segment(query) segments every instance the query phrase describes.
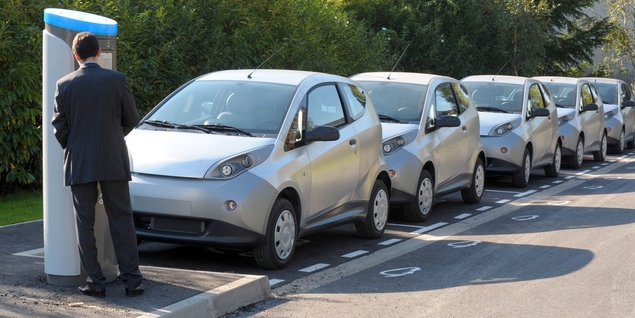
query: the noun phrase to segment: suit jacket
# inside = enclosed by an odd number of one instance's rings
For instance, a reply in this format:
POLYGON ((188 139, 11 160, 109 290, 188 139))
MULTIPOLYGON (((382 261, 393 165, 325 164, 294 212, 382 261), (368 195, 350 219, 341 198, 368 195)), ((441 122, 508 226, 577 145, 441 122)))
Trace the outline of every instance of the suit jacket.
POLYGON ((77 70, 60 79, 56 85, 53 120, 54 135, 64 150, 64 170, 65 186, 105 180, 131 180, 130 165, 123 129, 135 127, 141 119, 135 104, 127 79, 123 73, 102 68, 96 63, 85 63, 77 70))

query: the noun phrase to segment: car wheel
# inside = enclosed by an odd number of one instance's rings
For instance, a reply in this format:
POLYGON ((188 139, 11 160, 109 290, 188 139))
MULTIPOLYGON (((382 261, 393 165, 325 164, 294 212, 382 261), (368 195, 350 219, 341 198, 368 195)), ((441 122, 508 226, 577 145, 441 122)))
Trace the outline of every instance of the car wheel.
POLYGON ((386 185, 379 179, 375 181, 368 204, 366 218, 362 221, 356 221, 355 225, 358 236, 369 239, 373 239, 381 237, 385 230, 387 222, 389 210, 389 194, 386 185))
POLYGON ((479 203, 482 197, 484 192, 485 174, 485 168, 483 163, 481 159, 477 158, 474 169, 471 183, 470 188, 461 190, 461 193, 463 201, 468 204, 472 204, 479 203))
POLYGON ((292 257, 295 247, 297 232, 297 225, 294 206, 287 200, 283 198, 278 198, 275 202, 271 211, 267 225, 265 236, 265 241, 260 245, 253 248, 254 257, 258 266, 268 269, 277 269, 284 268, 292 257))
POLYGON ((429 216, 432 206, 434 195, 434 183, 431 175, 429 171, 425 169, 421 172, 416 192, 412 202, 411 202, 403 207, 404 216, 408 222, 424 222, 429 216))
POLYGON ((615 145, 614 150, 613 148, 615 154, 621 154, 624 152, 625 146, 625 133, 623 129, 621 132, 619 141, 617 145, 615 145))
POLYGON ((601 161, 599 162, 605 161, 607 152, 607 137, 605 132, 602 136, 601 144, 600 146, 600 150, 597 151, 593 153, 594 159, 596 161, 601 161))
POLYGON ((553 160, 551 165, 545 166, 544 169, 546 176, 549 177, 554 178, 558 176, 561 168, 561 146, 558 142, 555 149, 553 160))
POLYGON ((515 187, 521 188, 525 188, 528 184, 531 172, 531 157, 528 149, 525 149, 521 169, 517 173, 513 174, 513 182, 515 187))
POLYGON ((571 167, 575 169, 579 169, 581 166, 583 161, 584 155, 584 142, 582 138, 583 137, 579 137, 577 143, 575 155, 574 157, 570 158, 569 163, 571 167))

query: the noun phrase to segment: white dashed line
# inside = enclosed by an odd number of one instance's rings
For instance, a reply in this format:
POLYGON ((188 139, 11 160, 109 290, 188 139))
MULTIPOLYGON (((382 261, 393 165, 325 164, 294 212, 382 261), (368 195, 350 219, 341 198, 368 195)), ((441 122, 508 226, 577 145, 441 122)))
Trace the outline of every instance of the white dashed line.
POLYGON ((359 250, 357 251, 342 255, 342 257, 347 258, 354 258, 360 255, 362 255, 366 253, 368 253, 368 251, 363 250, 359 250))
POLYGON ((514 197, 523 197, 534 193, 538 191, 536 190, 528 190, 528 191, 514 195, 514 197))
POLYGON ((517 194, 520 192, 515 191, 511 191, 495 190, 484 190, 486 191, 491 192, 502 193, 517 194))
POLYGON ((460 215, 453 217, 456 219, 464 219, 471 216, 473 214, 466 213, 461 214, 460 215))
POLYGON ((588 169, 577 173, 575 174, 577 175, 581 175, 585 174, 589 172, 590 172, 592 171, 588 169))
POLYGON ((600 165, 604 166, 609 165, 609 163, 603 163, 600 165))
POLYGON ((299 271, 308 273, 316 271, 326 267, 330 266, 330 264, 318 263, 318 264, 301 269, 299 271))
POLYGON ((565 181, 561 180, 555 180, 557 181, 553 181, 552 183, 559 184, 559 183, 563 183, 565 181))
POLYGON ((278 284, 282 282, 284 282, 284 280, 278 279, 269 279, 269 285, 272 286, 278 284))
POLYGON ((507 199, 502 199, 500 200, 495 202, 495 203, 502 204, 509 202, 511 201, 507 199))
POLYGON ((421 234, 443 226, 448 225, 448 223, 444 222, 441 222, 437 223, 427 227, 423 227, 418 230, 412 232, 409 234, 421 234))
POLYGON ((539 187, 542 189, 547 189, 551 187, 551 185, 544 185, 539 187))
POLYGON ((574 178, 574 176, 569 176, 565 177, 565 179, 569 180, 574 178))
POLYGON ((475 210, 478 211, 486 211, 492 208, 492 206, 485 206, 481 207, 475 210))
POLYGON ((598 169, 601 167, 599 166, 593 166, 592 169, 598 169))
POLYGON ((395 239, 391 239, 383 242, 378 243, 378 245, 381 245, 385 246, 389 245, 402 241, 402 239, 398 239, 394 238, 395 239))

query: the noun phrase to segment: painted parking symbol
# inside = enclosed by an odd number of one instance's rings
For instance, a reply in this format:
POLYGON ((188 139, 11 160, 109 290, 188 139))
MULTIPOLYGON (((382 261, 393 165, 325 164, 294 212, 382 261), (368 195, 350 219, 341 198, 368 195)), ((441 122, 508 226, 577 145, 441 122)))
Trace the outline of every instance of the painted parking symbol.
POLYGON ((473 241, 464 241, 451 243, 447 244, 449 246, 453 248, 462 248, 474 246, 483 242, 476 240, 473 241))
POLYGON ((589 186, 583 187, 584 189, 593 190, 600 189, 604 187, 600 185, 597 186, 589 186))
POLYGON ((401 268, 388 270, 380 272, 380 274, 386 277, 397 277, 401 276, 410 275, 417 271, 422 270, 418 267, 408 267, 404 268, 401 268))
POLYGON ((520 221, 525 221, 537 219, 540 216, 536 215, 524 215, 526 216, 522 216, 512 217, 513 220, 520 221))

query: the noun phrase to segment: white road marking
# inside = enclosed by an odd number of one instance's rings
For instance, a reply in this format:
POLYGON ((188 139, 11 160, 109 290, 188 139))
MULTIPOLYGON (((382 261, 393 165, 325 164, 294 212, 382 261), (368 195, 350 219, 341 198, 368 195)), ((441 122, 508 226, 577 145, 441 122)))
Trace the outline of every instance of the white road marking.
POLYGON ((520 221, 524 221, 533 220, 539 218, 539 216, 537 215, 524 215, 526 216, 522 216, 512 217, 513 220, 520 221))
POLYGON ((318 264, 301 269, 299 271, 308 273, 316 271, 326 267, 330 266, 330 264, 320 263, 318 263, 318 264))
POLYGON ((514 195, 514 197, 523 197, 534 193, 538 191, 536 190, 528 190, 528 191, 514 195))
POLYGON ((485 206, 481 207, 475 210, 478 211, 486 211, 492 208, 492 206, 485 206))
POLYGON ((508 199, 501 199, 501 200, 494 202, 496 203, 503 204, 511 201, 508 199))
POLYGON ((503 193, 516 194, 520 192, 515 191, 511 191, 495 190, 484 190, 490 192, 503 193))
POLYGON ((589 172, 591 172, 591 170, 587 169, 588 170, 584 170, 582 171, 575 174, 577 175, 581 175, 585 174, 589 172))
POLYGON ((418 230, 412 232, 409 234, 421 234, 443 226, 448 225, 448 223, 444 222, 441 222, 437 223, 427 227, 423 227, 418 230))
POLYGON ((574 176, 569 176, 565 177, 565 179, 569 180, 574 178, 574 176))
POLYGON ((544 185, 539 188, 543 189, 546 189, 551 187, 551 185, 544 185))
POLYGON ((378 245, 381 245, 385 246, 389 245, 402 241, 402 239, 398 239, 394 238, 395 239, 391 239, 383 242, 378 243, 378 245))
POLYGON ((464 214, 461 214, 457 216, 453 217, 456 219, 464 219, 472 215, 473 214, 466 213, 462 213, 464 214))
POLYGON ((592 169, 596 169, 600 168, 600 166, 593 166, 592 169))
POLYGON ((272 286, 278 284, 282 282, 284 282, 284 280, 278 279, 269 279, 269 286, 272 286))
POLYGON ((359 250, 357 251, 342 255, 342 257, 347 258, 354 258, 360 255, 362 255, 368 253, 368 251, 363 250, 359 250))
POLYGON ((421 270, 421 268, 417 267, 408 267, 406 268, 401 268, 388 270, 380 272, 380 274, 385 276, 386 277, 397 277, 412 274, 417 271, 421 270))
POLYGON ((471 241, 464 241, 451 243, 447 244, 449 246, 455 248, 461 248, 475 246, 478 244, 482 243, 483 242, 478 240, 475 240, 471 241))

